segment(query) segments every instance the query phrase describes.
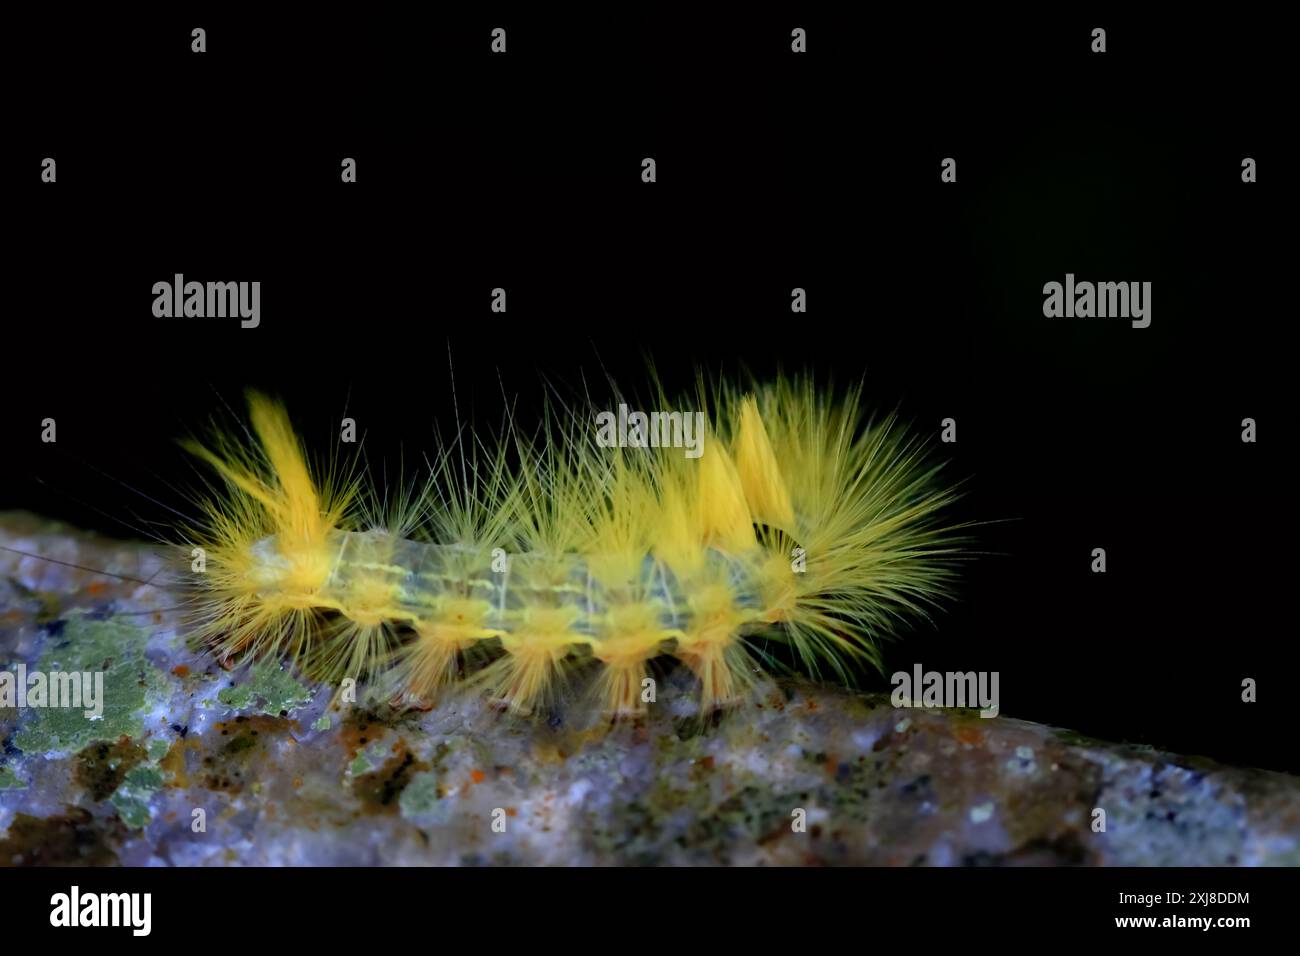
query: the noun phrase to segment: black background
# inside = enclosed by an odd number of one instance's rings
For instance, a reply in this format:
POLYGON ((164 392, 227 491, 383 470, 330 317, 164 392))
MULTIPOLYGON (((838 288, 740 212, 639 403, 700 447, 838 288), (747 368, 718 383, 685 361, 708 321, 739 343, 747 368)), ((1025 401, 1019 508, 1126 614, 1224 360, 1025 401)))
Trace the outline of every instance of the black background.
POLYGON ((998 670, 1003 714, 1246 764, 1300 772, 1291 726, 1295 625, 1288 625, 1294 510, 1282 493, 1294 425, 1281 400, 1290 365, 1283 228, 1283 31, 1259 17, 1147 23, 1113 13, 829 16, 799 8, 763 13, 522 14, 494 7, 479 15, 302 12, 281 20, 203 12, 157 16, 62 15, 10 24, 4 188, 7 254, 0 501, 120 535, 167 518, 197 477, 174 444, 253 385, 282 395, 312 446, 326 450, 345 411, 359 421, 371 467, 431 450, 434 424, 496 426, 507 401, 534 421, 546 388, 601 395, 606 375, 635 391, 651 362, 672 392, 705 372, 807 370, 829 381, 865 380, 871 401, 937 433, 942 417, 959 422, 950 475, 969 480, 959 516, 986 522, 957 603, 886 653, 886 669, 998 670), (1041 286, 1070 271, 1082 279, 1152 281, 1152 324, 1043 318, 1041 286), (178 272, 197 280, 261 280, 262 324, 153 318, 151 285, 178 272), (809 53, 790 54, 790 28, 808 29, 809 53), (792 287, 808 289, 808 315, 789 313, 792 287), (508 29, 508 54, 489 53, 489 30, 508 29), (191 27, 207 28, 208 53, 190 53, 191 27), (339 182, 341 157, 357 159, 358 183, 339 182), (57 158, 58 183, 40 183, 42 157, 57 158), (1258 160, 1260 182, 1241 183, 1242 157, 1258 160), (1108 29, 1108 52, 1090 53, 1092 27, 1108 29), (1107 548, 1108 573, 1090 573, 1092 548, 1107 548), (508 290, 508 314, 488 310, 495 286, 508 290), (58 420, 58 443, 40 443, 42 418, 58 420), (1241 443, 1241 419, 1257 419, 1259 443, 1241 443), (642 157, 657 159, 658 183, 640 182, 642 157), (940 183, 940 162, 957 158, 958 183, 940 183), (1259 703, 1240 701, 1242 678, 1258 680, 1259 703))

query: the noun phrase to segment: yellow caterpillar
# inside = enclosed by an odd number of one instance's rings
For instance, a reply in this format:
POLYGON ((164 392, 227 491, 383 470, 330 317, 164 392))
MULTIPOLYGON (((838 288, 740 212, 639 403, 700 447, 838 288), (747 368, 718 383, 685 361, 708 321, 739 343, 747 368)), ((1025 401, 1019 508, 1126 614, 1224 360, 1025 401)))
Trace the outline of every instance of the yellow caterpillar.
POLYGON ((555 691, 577 680, 595 692, 600 711, 616 718, 644 709, 649 665, 660 654, 678 658, 697 676, 704 711, 741 702, 763 668, 755 640, 783 641, 808 669, 845 675, 853 659, 879 665, 878 641, 948 592, 961 542, 941 513, 954 498, 919 441, 893 418, 866 421, 859 388, 834 399, 806 380, 781 379, 766 387, 699 389, 706 425, 697 457, 643 440, 605 448, 591 415, 549 416, 539 435, 443 449, 423 490, 385 497, 347 475, 313 472, 282 405, 250 393, 251 432, 220 432, 205 443, 187 443, 222 479, 201 502, 205 520, 187 533, 203 558, 194 574, 194 634, 225 658, 282 656, 327 681, 350 677, 428 702, 453 686, 476 687, 520 714, 535 714, 555 691))

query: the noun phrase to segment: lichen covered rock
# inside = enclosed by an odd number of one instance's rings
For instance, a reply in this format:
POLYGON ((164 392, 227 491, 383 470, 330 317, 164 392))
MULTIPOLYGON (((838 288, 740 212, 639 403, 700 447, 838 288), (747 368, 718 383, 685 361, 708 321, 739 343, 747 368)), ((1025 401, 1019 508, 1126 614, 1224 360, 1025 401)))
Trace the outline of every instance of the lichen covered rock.
POLYGON ((559 712, 544 721, 522 722, 471 696, 456 697, 427 712, 349 701, 278 666, 228 670, 189 649, 176 631, 175 596, 149 583, 160 560, 149 552, 11 514, 1 516, 0 579, 0 667, 103 670, 106 690, 102 717, 34 708, 0 710, 0 864, 874 864, 885 865, 1048 864, 1192 865, 1300 864, 1300 780, 1284 774, 1236 769, 1144 749, 1089 740, 1047 726, 967 711, 894 709, 886 699, 794 682, 771 687, 754 707, 713 720, 699 719, 688 673, 668 673, 646 721, 594 729, 559 712), (94 575, 68 565, 115 571, 131 580, 94 575), (44 554, 62 565, 14 553, 44 554))

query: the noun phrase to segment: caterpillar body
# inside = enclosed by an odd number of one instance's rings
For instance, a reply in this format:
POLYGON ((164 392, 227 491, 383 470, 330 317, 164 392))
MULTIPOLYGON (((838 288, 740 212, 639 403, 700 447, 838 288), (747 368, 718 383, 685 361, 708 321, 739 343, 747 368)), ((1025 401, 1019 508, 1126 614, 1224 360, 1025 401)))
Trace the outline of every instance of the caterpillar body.
POLYGON ((618 718, 643 712, 652 661, 667 654, 693 671, 705 713, 742 702, 773 663, 765 642, 779 642, 813 672, 845 676, 855 660, 879 666, 879 641, 949 593, 963 540, 943 515, 957 493, 942 481, 923 441, 892 417, 867 420, 858 387, 837 398, 817 390, 810 380, 780 379, 766 387, 701 389, 698 402, 709 410, 699 457, 660 447, 601 447, 589 415, 550 416, 538 435, 528 439, 513 429, 499 442, 456 443, 440 451, 424 488, 387 496, 335 468, 313 470, 283 406, 255 392, 248 395, 251 432, 219 431, 206 441, 186 444, 220 476, 200 502, 204 518, 186 537, 204 558, 193 575, 192 633, 226 659, 285 657, 324 681, 351 677, 408 700, 431 701, 458 687, 481 691, 519 715, 538 715, 565 688, 586 686, 599 713, 618 718))

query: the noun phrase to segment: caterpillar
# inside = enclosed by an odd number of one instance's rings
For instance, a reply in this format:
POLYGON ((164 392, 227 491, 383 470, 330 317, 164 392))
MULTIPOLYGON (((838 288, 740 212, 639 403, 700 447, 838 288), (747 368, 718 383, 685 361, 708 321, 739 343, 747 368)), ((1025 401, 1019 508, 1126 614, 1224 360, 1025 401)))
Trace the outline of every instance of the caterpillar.
POLYGON ((387 492, 340 465, 313 468, 283 404, 255 391, 248 394, 249 429, 220 428, 184 446, 210 467, 213 478, 198 500, 202 518, 184 531, 195 560, 188 578, 191 636, 225 660, 286 659, 321 681, 354 678, 406 702, 432 702, 455 690, 478 692, 524 718, 545 713, 561 694, 581 687, 598 713, 618 720, 643 713, 651 667, 661 658, 678 660, 693 673, 703 714, 743 703, 765 675, 780 668, 774 647, 815 674, 846 680, 857 664, 881 666, 881 642, 950 596, 963 539, 944 515, 959 492, 943 480, 925 442, 893 415, 867 417, 860 385, 836 396, 805 378, 780 377, 767 385, 700 384, 703 432, 692 455, 633 430, 630 442, 601 441, 592 414, 552 409, 532 436, 509 424, 496 440, 474 438, 445 443, 432 459, 424 485, 387 492))

